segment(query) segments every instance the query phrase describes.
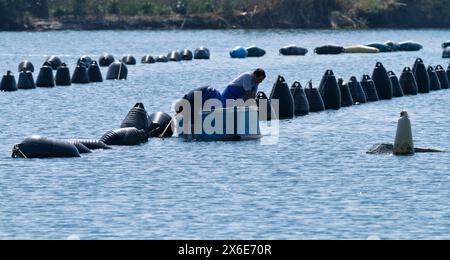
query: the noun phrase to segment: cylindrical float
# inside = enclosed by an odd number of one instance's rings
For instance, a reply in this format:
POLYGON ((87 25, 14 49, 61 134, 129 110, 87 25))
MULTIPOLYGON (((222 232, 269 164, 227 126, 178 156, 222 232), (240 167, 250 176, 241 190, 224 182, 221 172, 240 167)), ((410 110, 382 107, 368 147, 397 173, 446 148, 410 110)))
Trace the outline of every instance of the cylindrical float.
POLYGON ((281 55, 290 56, 303 56, 307 54, 308 52, 309 51, 305 48, 294 45, 288 45, 290 46, 286 46, 280 49, 279 51, 281 55))
POLYGON ((370 102, 374 102, 379 101, 379 99, 377 91, 375 85, 373 81, 369 75, 364 75, 362 81, 361 80, 361 85, 366 95, 367 101, 370 102))
POLYGON ((149 127, 149 123, 147 111, 145 110, 145 106, 141 103, 137 103, 129 112, 123 121, 120 127, 121 128, 135 127, 139 130, 143 130, 147 131, 149 127))
POLYGON ((29 71, 34 72, 34 65, 30 62, 26 60, 24 61, 23 61, 19 64, 18 68, 18 72, 25 71, 29 71))
POLYGON ((46 62, 40 70, 36 82, 36 86, 39 87, 46 87, 46 88, 55 86, 55 82, 53 74, 53 70, 50 64, 46 62))
POLYGON ((389 100, 393 98, 393 91, 392 84, 386 69, 385 68, 381 62, 377 62, 374 70, 372 75, 372 79, 374 83, 377 90, 377 93, 380 100, 389 100))
POLYGON ((71 82, 74 84, 87 84, 91 81, 89 81, 89 77, 86 66, 85 65, 83 62, 80 62, 75 69, 72 76, 71 82))
POLYGON ((437 73, 435 71, 434 67, 430 66, 429 66, 427 70, 429 78, 430 78, 430 90, 433 91, 441 90, 442 89, 441 84, 438 77, 437 73))
POLYGON ((410 120, 406 111, 402 111, 401 116, 401 117, 398 122, 397 131, 395 139, 394 148, 393 153, 396 155, 413 155, 415 152, 412 131, 411 124, 410 120))
POLYGON ((57 70, 57 69, 62 63, 61 59, 59 57, 55 56, 51 56, 47 58, 45 63, 43 64, 47 63, 51 66, 52 70, 57 70))
POLYGON ((388 73, 390 80, 392 84, 393 92, 393 97, 403 97, 404 95, 404 93, 399 81, 398 77, 396 75, 393 71, 389 71, 388 73))
POLYGON ((344 47, 340 46, 332 45, 324 45, 326 46, 322 46, 315 48, 314 52, 319 55, 335 55, 343 53, 345 51, 344 47))
POLYGON ((450 87, 450 82, 446 72, 442 66, 441 65, 437 65, 435 70, 436 72, 438 77, 441 84, 441 88, 444 89, 449 89, 450 87))
POLYGON ((0 84, 0 91, 10 92, 15 91, 19 90, 18 89, 15 77, 14 76, 11 71, 7 71, 6 75, 4 75, 0 84))
POLYGON ((295 113, 294 100, 291 92, 288 85, 285 81, 284 77, 278 76, 277 80, 274 85, 270 96, 271 104, 273 104, 274 100, 278 100, 279 105, 278 118, 281 119, 289 119, 293 118, 295 113))
POLYGON ((338 85, 340 89, 341 95, 341 105, 342 107, 346 107, 353 106, 354 104, 350 89, 347 83, 341 78, 338 81, 338 85))
POLYGON ((58 86, 70 86, 71 84, 71 78, 70 71, 66 64, 64 63, 62 63, 60 67, 58 69, 56 73, 55 80, 55 84, 58 86))
POLYGON ((313 89, 312 81, 310 81, 309 83, 308 81, 308 86, 305 90, 305 93, 308 99, 308 102, 310 106, 310 112, 320 112, 325 110, 325 106, 322 98, 318 89, 314 88, 313 89))
POLYGON ((107 80, 126 80, 128 75, 128 69, 126 65, 124 63, 120 62, 114 62, 109 66, 107 74, 107 80))
POLYGON ((156 61, 154 57, 150 55, 148 55, 144 56, 141 60, 141 63, 144 64, 152 64, 156 63, 156 61))
POLYGON ((129 55, 127 56, 126 56, 122 58, 122 62, 127 65, 135 65, 137 64, 136 60, 133 56, 129 55))
POLYGON ((263 49, 259 47, 255 46, 251 46, 247 48, 246 49, 247 53, 247 57, 263 57, 266 53, 267 52, 263 49))
POLYGON ((194 59, 210 59, 210 52, 208 48, 202 47, 200 47, 196 49, 194 53, 194 59))
POLYGON ((144 143, 148 141, 148 135, 145 130, 139 130, 133 127, 130 128, 124 128, 113 130, 105 134, 105 135, 99 140, 107 145, 116 146, 131 146, 138 145, 144 143))
POLYGON ((17 85, 18 89, 23 89, 27 90, 28 89, 32 89, 36 88, 35 84, 32 77, 32 72, 30 71, 21 71, 19 74, 18 84, 17 85), (31 74, 31 78, 30 76, 31 74))
POLYGON ((30 159, 41 158, 39 159, 48 158, 67 158, 80 157, 80 154, 76 146, 67 142, 52 140, 45 138, 37 136, 33 136, 26 139, 21 143, 14 146, 12 154, 12 158, 23 158, 30 159))
POLYGON ((413 68, 413 72, 417 82, 418 90, 419 93, 429 93, 430 91, 430 79, 428 74, 427 69, 422 59, 418 58, 415 63, 413 68))
POLYGON ((367 103, 367 100, 366 95, 363 89, 363 88, 358 80, 355 76, 352 76, 349 81, 348 84, 349 88, 351 92, 352 97, 355 104, 362 104, 367 103))
POLYGON ((99 62, 98 63, 100 67, 107 67, 115 61, 115 59, 112 54, 104 53, 106 54, 102 54, 99 58, 99 62))
POLYGON ((97 63, 96 61, 92 61, 88 68, 88 73, 89 81, 94 83, 97 82, 103 82, 103 77, 100 68, 97 63))
POLYGON ((327 70, 322 80, 321 85, 319 88, 320 93, 322 97, 326 109, 333 109, 338 110, 341 108, 342 104, 341 96, 341 92, 339 87, 335 76, 332 70, 327 70))
POLYGON ((187 61, 189 61, 193 60, 194 56, 194 54, 188 49, 184 49, 181 54, 182 58, 182 60, 187 61))
POLYGON ((168 138, 172 137, 174 133, 173 130, 173 121, 171 116, 166 113, 162 112, 158 112, 150 115, 148 118, 149 125, 148 132, 149 137, 153 138, 157 137, 164 138, 168 138))
POLYGON ((310 108, 309 103, 304 90, 300 83, 301 82, 294 82, 291 88, 291 92, 294 99, 295 112, 295 116, 301 116, 308 115, 309 113, 310 108))
POLYGON ((399 80, 402 88, 405 95, 417 95, 418 93, 418 88, 416 80, 414 75, 410 67, 405 67, 399 80))

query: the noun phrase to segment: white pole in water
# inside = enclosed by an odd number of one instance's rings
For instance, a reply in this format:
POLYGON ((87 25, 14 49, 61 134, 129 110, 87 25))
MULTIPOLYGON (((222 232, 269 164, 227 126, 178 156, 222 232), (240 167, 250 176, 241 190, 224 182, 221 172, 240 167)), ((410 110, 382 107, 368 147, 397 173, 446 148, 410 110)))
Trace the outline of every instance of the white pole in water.
POLYGON ((413 155, 415 152, 413 140, 411 124, 407 111, 403 111, 402 110, 400 119, 398 121, 397 132, 395 140, 393 153, 396 155, 413 155))

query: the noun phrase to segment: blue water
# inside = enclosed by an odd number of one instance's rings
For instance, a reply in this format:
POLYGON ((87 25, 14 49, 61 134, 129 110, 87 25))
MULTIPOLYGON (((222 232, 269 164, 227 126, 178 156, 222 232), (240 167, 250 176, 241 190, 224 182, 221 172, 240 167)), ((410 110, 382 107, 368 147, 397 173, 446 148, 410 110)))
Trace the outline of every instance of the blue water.
POLYGON ((129 68, 129 80, 0 94, 0 239, 65 239, 69 237, 88 239, 362 239, 368 238, 393 239, 450 239, 450 154, 419 154, 410 157, 372 156, 364 154, 374 143, 393 142, 399 111, 407 109, 412 120, 416 146, 450 149, 449 121, 450 94, 448 90, 320 113, 280 122, 279 143, 264 145, 267 140, 229 143, 186 143, 178 139, 152 140, 146 145, 94 152, 79 159, 24 160, 10 158, 11 148, 29 135, 37 134, 52 138, 98 138, 109 130, 117 128, 128 111, 137 102, 144 102, 149 112, 163 111, 170 112, 172 102, 191 89, 203 85, 212 85, 222 90, 236 75, 260 67, 266 69, 269 78, 260 87, 268 93, 278 74, 282 74, 291 84, 295 79, 305 83, 311 79, 317 84, 326 68, 333 68, 336 74, 346 79, 353 75, 371 74, 377 60, 399 75, 404 66, 412 66, 416 57, 421 56, 426 63, 447 65, 448 61, 441 59, 441 43, 449 38, 450 30, 291 31, 138 31, 6 33, 0 31, 0 71, 13 70, 17 77, 17 64, 26 58, 39 67, 47 55, 59 55, 73 69, 77 58, 84 54, 96 58, 105 51, 120 57, 130 53, 139 59, 146 54, 165 54, 174 49, 193 48, 203 45, 211 48, 212 60, 135 66, 129 68), (318 56, 311 54, 313 47, 326 43, 351 44, 387 41, 416 40, 424 45, 424 51, 370 55, 318 56), (269 54, 258 59, 231 60, 227 51, 238 45, 248 46, 254 44, 264 47, 269 54), (304 57, 282 57, 278 55, 278 48, 293 43, 308 47, 311 53, 304 57))

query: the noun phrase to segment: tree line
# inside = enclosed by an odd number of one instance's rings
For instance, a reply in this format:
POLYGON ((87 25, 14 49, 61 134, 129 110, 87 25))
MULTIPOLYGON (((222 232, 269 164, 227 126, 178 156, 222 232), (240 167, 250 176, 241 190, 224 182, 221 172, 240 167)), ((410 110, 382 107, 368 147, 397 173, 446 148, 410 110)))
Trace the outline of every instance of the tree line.
POLYGON ((205 14, 214 14, 226 17, 232 17, 243 12, 264 12, 268 15, 267 19, 274 19, 290 21, 294 24, 311 21, 314 25, 314 21, 327 23, 331 13, 338 12, 355 19, 368 20, 369 24, 379 19, 395 20, 399 17, 412 19, 419 23, 424 19, 433 20, 441 19, 448 20, 450 12, 450 6, 447 0, 125 0, 0 0, 0 28, 4 28, 8 25, 23 24, 27 20, 36 18, 41 19, 71 17, 83 18, 87 17, 100 18, 110 16, 153 16, 176 15, 205 14))

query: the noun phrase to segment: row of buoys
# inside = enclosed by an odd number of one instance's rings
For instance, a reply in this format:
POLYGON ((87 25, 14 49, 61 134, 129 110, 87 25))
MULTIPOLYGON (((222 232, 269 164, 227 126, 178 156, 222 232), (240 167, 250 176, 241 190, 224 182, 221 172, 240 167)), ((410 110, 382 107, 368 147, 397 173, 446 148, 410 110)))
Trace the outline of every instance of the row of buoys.
POLYGON ((142 103, 138 103, 132 108, 123 121, 120 128, 110 131, 103 135, 99 140, 79 139, 75 139, 63 141, 49 139, 38 136, 33 136, 14 146, 12 153, 12 158, 25 158, 29 159, 38 158, 63 158, 80 157, 80 154, 90 153, 94 150, 102 149, 103 150, 111 149, 111 146, 133 146, 148 142, 148 139, 156 137, 163 138, 168 138, 173 135, 173 131, 171 127, 172 119, 168 114, 161 112, 155 113, 149 116, 142 103))
MULTIPOLYGON (((103 82, 103 77, 98 63, 87 56, 83 56, 78 60, 77 65, 72 75, 67 65, 55 56, 50 56, 39 70, 38 76, 35 83, 33 76, 34 66, 30 61, 22 61, 18 66, 19 74, 18 82, 17 84, 14 75, 9 70, 2 80, 2 86, 1 91, 15 91, 19 89, 33 89, 37 87, 49 88, 57 86, 69 86, 72 84, 83 84, 103 82), (55 76, 53 71, 57 65, 55 76)), ((127 66, 122 62, 112 62, 109 66, 106 79, 109 80, 122 80, 127 78, 128 72, 127 66)), ((100 62, 106 63, 101 57, 100 62)), ((108 55, 103 58, 108 59, 108 55)))
POLYGON ((187 49, 182 50, 172 51, 166 55, 160 55, 155 57, 150 55, 147 55, 143 57, 142 56, 141 63, 144 64, 165 63, 171 61, 179 62, 180 61, 190 61, 194 59, 201 60, 205 60, 210 59, 210 51, 208 48, 202 47, 198 47, 193 53, 191 50, 187 49))
POLYGON ((314 52, 319 55, 335 55, 343 53, 374 53, 385 52, 408 51, 418 51, 424 48, 421 44, 415 42, 407 41, 399 43, 391 42, 393 41, 389 41, 385 43, 373 43, 365 45, 356 45, 345 47, 337 45, 326 45, 315 48, 314 52))
POLYGON ((239 47, 236 47, 230 51, 230 57, 232 58, 239 59, 243 59, 249 57, 261 57, 265 55, 266 53, 267 52, 263 49, 256 46, 251 46, 246 48, 238 46, 239 47))
POLYGON ((378 49, 380 53, 381 52, 388 52, 407 51, 419 51, 423 49, 422 45, 418 43, 410 41, 406 41, 398 43, 397 42, 389 41, 385 42, 387 43, 375 43, 367 44, 366 46, 372 47, 378 49))
POLYGON ((257 103, 260 104, 262 99, 268 101, 268 120, 274 119, 273 113, 273 109, 270 105, 275 99, 279 101, 279 115, 278 119, 289 119, 295 116, 304 116, 311 112, 318 112, 330 109, 338 110, 342 107, 348 107, 357 104, 361 104, 383 100, 388 100, 409 95, 414 95, 442 89, 450 89, 449 76, 450 78, 450 64, 446 72, 441 65, 434 67, 430 66, 426 68, 422 59, 418 58, 415 62, 413 69, 406 67, 403 71, 399 79, 395 73, 391 71, 387 71, 381 62, 376 63, 372 76, 364 74, 360 83, 355 76, 351 77, 348 83, 341 78, 337 79, 332 70, 327 70, 322 78, 318 89, 313 88, 311 81, 308 83, 309 87, 304 89, 299 82, 295 82, 290 90, 283 76, 279 76, 272 89, 270 99, 262 92, 257 93, 257 103))

